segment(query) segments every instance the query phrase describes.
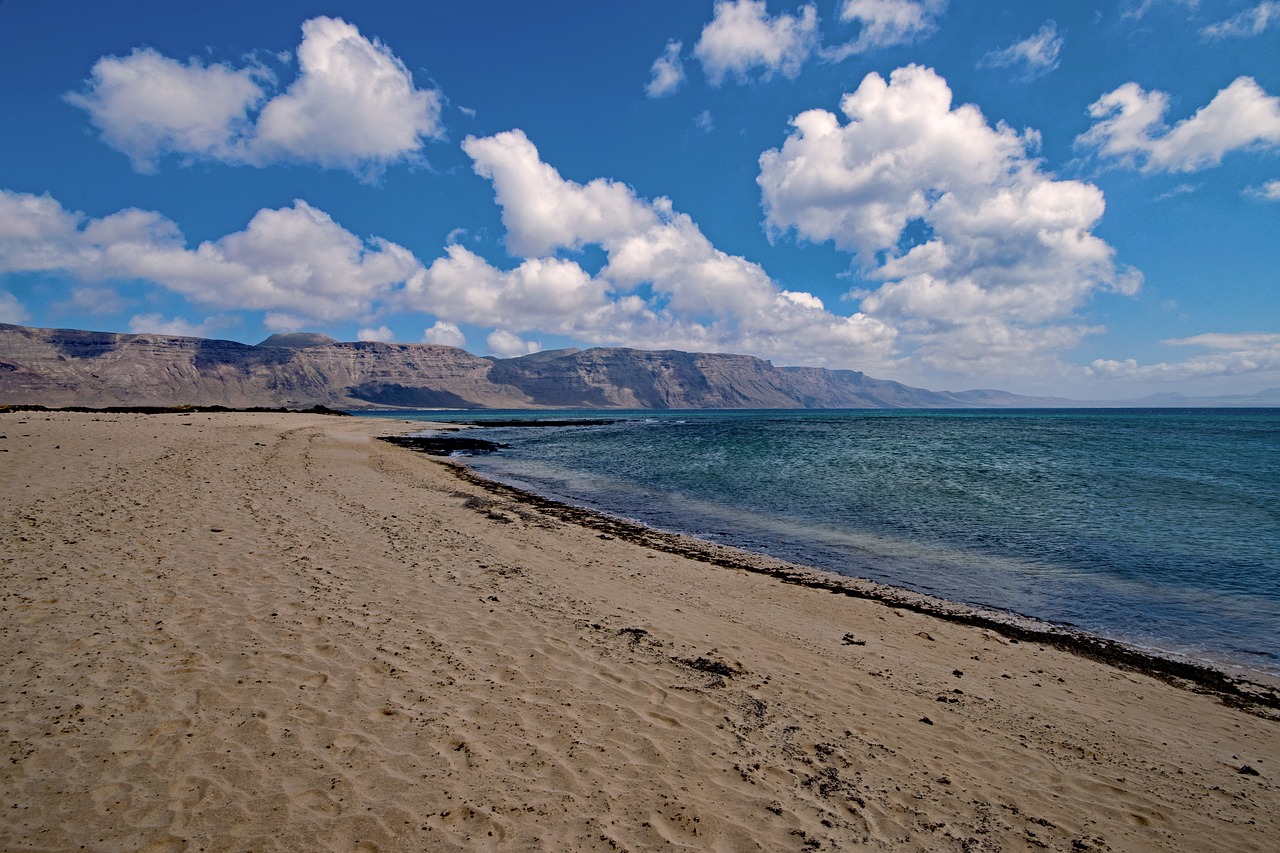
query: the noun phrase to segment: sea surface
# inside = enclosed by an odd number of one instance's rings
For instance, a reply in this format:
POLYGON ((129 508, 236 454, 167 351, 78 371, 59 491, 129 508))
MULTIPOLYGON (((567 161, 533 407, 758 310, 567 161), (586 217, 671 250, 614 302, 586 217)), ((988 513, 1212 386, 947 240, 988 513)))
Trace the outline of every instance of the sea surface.
POLYGON ((1162 654, 1214 664, 1236 674, 1280 675, 1280 409, 934 410, 423 412, 408 417, 482 423, 587 419, 608 423, 543 427, 491 426, 467 434, 508 445, 496 453, 466 460, 477 472, 520 488, 650 525, 956 601, 1038 618, 1162 654))

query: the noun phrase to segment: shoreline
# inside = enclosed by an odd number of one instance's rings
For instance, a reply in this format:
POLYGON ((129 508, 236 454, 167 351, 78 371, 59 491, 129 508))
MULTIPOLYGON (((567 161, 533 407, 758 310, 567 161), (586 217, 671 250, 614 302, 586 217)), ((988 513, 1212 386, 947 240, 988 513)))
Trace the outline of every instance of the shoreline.
POLYGON ((480 474, 464 461, 471 452, 493 452, 505 446, 490 441, 446 434, 488 424, 423 423, 422 429, 378 438, 401 448, 447 461, 459 478, 566 520, 653 549, 711 563, 722 567, 766 575, 782 582, 872 601, 960 624, 991 630, 1016 642, 1039 642, 1121 669, 1152 675, 1175 685, 1214 695, 1225 703, 1280 720, 1280 677, 1235 664, 1244 674, 1232 674, 1209 661, 1169 655, 1016 612, 999 610, 945 599, 893 585, 800 564, 674 532, 660 530, 635 521, 560 500, 480 474), (420 438, 416 432, 438 430, 442 435, 420 438))
MULTIPOLYGON (((764 575, 784 583, 875 602, 949 622, 993 631, 1013 641, 1041 643, 1119 669, 1146 674, 1176 686, 1216 696, 1223 703, 1269 719, 1280 720, 1280 678, 1267 683, 1266 673, 1250 672, 1253 677, 1232 675, 1209 663, 1166 656, 1114 640, 1010 611, 1001 611, 943 599, 904 588, 782 560, 727 545, 721 545, 684 534, 664 531, 624 518, 551 498, 481 475, 460 459, 450 459, 449 467, 458 478, 550 514, 554 517, 658 551, 674 554, 729 569, 764 575)), ((401 444, 410 451, 436 455, 432 451, 401 444)))
POLYGON ((429 460, 375 439, 421 423, 292 414, 26 414, 0 416, 0 610, 1 848, 184 851, 342 849, 373 853, 422 850, 655 849, 942 851, 1270 850, 1280 833, 1280 721, 1140 671, 1117 668, 1035 640, 801 582, 733 564, 756 559, 720 546, 650 545, 657 532, 565 514, 474 478, 456 462, 429 460))

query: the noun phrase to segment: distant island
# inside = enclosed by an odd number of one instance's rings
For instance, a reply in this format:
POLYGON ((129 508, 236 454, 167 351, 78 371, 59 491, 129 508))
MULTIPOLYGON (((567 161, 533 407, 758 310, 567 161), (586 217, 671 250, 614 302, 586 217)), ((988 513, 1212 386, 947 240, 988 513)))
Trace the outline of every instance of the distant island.
MULTIPOLYGON (((0 404, 60 406, 203 406, 365 409, 390 407, 460 409, 511 408, 637 408, 642 409, 725 408, 929 408, 1096 406, 1060 398, 1024 396, 998 390, 932 391, 867 376, 859 371, 804 367, 776 367, 766 360, 744 355, 621 348, 564 349, 505 359, 479 356, 444 345, 343 342, 315 333, 275 334, 255 346, 231 341, 156 334, 125 334, 0 324, 0 404)), ((1280 405, 1280 388, 1254 395, 1204 400, 1163 396, 1128 405, 1280 405)))

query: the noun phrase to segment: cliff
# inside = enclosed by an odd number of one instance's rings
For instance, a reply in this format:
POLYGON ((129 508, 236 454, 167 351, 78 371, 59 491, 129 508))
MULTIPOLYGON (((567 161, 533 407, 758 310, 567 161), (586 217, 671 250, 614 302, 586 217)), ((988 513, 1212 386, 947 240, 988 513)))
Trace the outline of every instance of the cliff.
POLYGON ((750 356, 609 348, 559 350, 511 359, 482 358, 456 348, 436 345, 340 342, 315 334, 274 335, 258 346, 226 341, 152 334, 122 334, 0 325, 0 404, 85 405, 197 405, 361 408, 391 406, 419 408, 524 408, 547 407, 635 408, 802 408, 941 407, 1042 404, 1047 401, 995 392, 934 392, 871 378, 857 371, 783 367, 750 356))

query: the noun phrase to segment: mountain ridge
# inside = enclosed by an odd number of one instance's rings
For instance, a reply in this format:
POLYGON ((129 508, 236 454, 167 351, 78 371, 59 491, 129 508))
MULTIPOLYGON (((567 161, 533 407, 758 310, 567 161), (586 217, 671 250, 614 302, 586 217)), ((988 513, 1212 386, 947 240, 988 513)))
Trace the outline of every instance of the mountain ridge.
POLYGON ((1022 396, 999 390, 933 391, 867 376, 860 371, 807 367, 776 367, 768 361, 747 355, 606 347, 549 351, 513 358, 482 357, 447 345, 340 341, 315 333, 275 334, 259 344, 161 334, 131 334, 0 324, 0 404, 77 405, 218 405, 231 407, 428 408, 456 409, 519 408, 674 409, 691 408, 955 408, 1080 406, 1079 402, 1058 398, 1022 396))

